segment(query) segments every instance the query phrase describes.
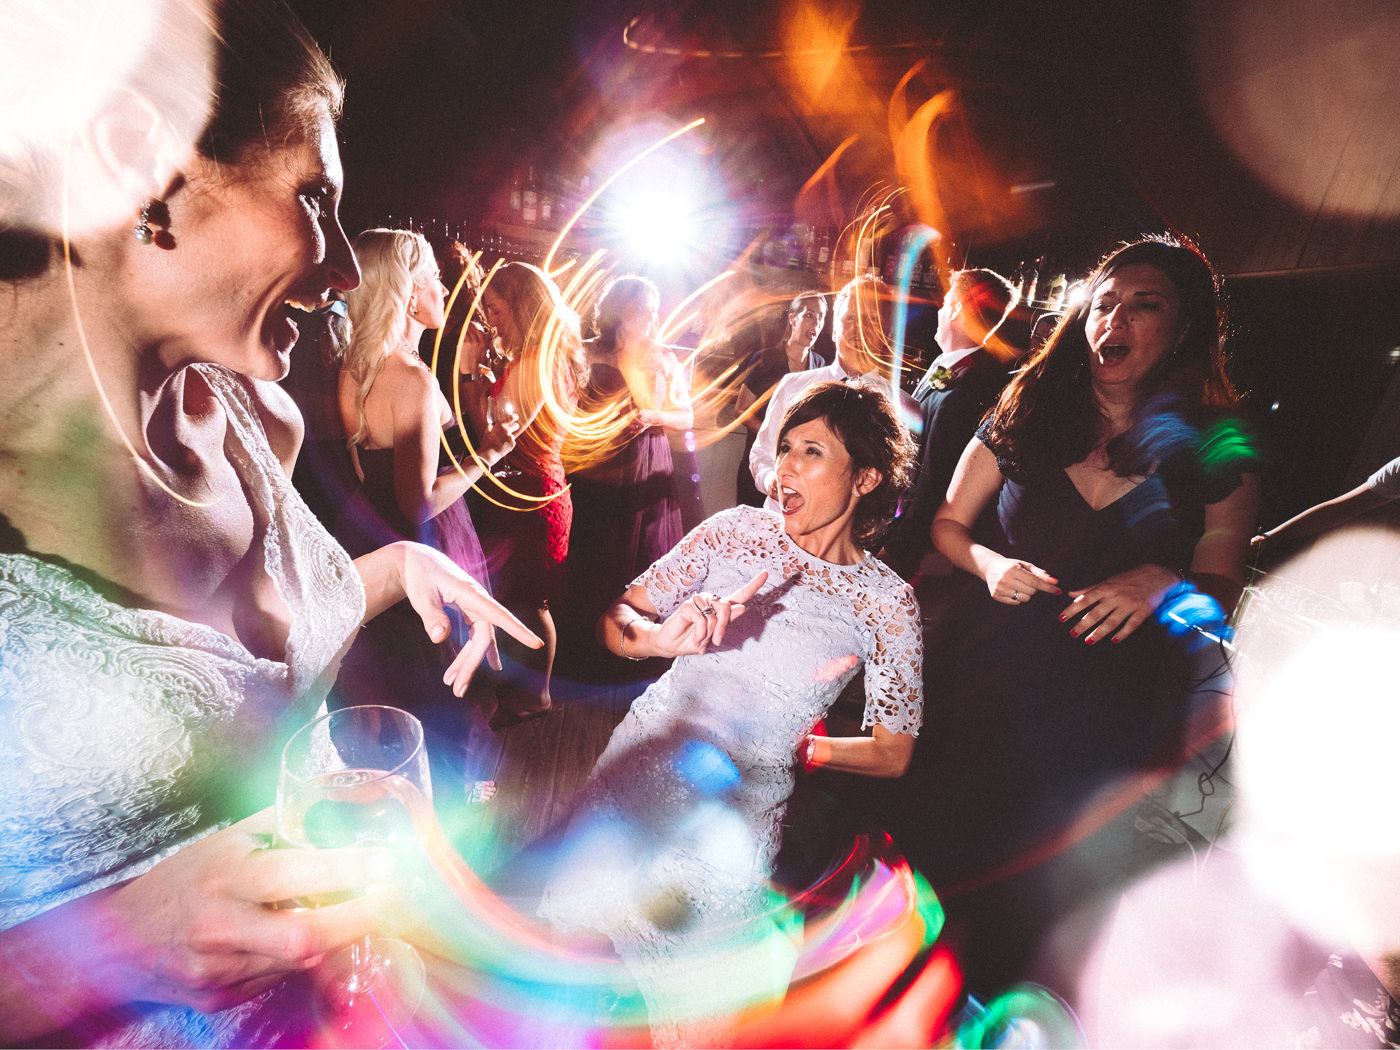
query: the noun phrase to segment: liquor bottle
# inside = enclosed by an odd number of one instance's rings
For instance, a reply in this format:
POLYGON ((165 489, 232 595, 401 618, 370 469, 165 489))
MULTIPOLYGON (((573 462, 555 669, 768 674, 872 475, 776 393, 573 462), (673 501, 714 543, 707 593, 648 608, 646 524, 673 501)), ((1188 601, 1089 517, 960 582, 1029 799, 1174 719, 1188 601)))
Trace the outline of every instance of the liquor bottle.
POLYGON ((538 189, 536 185, 533 168, 530 166, 522 193, 522 202, 521 218, 524 225, 534 226, 538 220, 538 189))
POLYGON ((1045 263, 1045 256, 1041 255, 1034 261, 1027 277, 1025 293, 1027 303, 1034 305, 1039 301, 1039 289, 1040 275, 1045 263))
POLYGON ((1012 303, 1013 307, 1022 304, 1026 301, 1026 264, 1023 259, 1013 271, 1010 279, 1013 286, 1013 296, 1012 303))
POLYGON ((510 185, 510 207, 514 216, 518 219, 522 210, 522 186, 518 169, 512 169, 510 185))
POLYGON ((1061 271, 1052 280, 1046 293, 1051 309, 1059 309, 1063 303, 1067 288, 1067 275, 1061 271))

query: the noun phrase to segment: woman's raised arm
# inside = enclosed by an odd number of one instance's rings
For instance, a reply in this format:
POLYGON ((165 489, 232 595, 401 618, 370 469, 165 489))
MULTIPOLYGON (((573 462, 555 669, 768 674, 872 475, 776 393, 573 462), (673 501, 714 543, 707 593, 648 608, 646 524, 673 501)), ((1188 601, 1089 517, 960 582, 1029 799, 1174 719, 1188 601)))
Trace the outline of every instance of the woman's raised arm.
POLYGON ((743 614, 747 603, 768 579, 767 571, 761 571, 745 584, 726 597, 700 592, 690 597, 662 622, 656 622, 657 612, 640 584, 632 584, 621 598, 603 614, 598 623, 598 640, 614 654, 630 659, 639 659, 655 656, 671 657, 703 653, 712 645, 720 645, 730 622, 743 614))
MULTIPOLYGON (((384 394, 390 399, 393 424, 394 478, 395 497, 400 510, 411 521, 420 524, 440 514, 465 494, 483 474, 484 468, 469 456, 462 461, 461 470, 453 469, 440 473, 437 469, 443 407, 436 380, 425 370, 414 367, 394 369, 393 375, 382 375, 377 382, 391 384, 384 394)), ((512 418, 489 429, 477 453, 488 470, 513 446, 516 424, 512 418)))

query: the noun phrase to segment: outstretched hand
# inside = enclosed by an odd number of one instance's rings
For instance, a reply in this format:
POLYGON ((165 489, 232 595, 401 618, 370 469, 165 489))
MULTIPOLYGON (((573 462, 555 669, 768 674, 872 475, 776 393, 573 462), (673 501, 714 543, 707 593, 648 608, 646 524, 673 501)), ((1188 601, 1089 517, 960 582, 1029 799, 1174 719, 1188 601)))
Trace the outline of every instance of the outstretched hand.
POLYGON ((493 598, 469 575, 443 554, 422 544, 405 543, 402 577, 404 593, 422 620, 426 632, 434 642, 441 643, 450 636, 451 622, 445 610, 448 605, 454 605, 467 620, 471 629, 469 640, 444 673, 443 680, 458 697, 463 695, 477 666, 485 656, 493 669, 501 668, 493 629, 498 626, 529 647, 540 648, 543 641, 493 598))
POLYGON ((1069 592, 1073 600, 1060 615, 1061 622, 1081 617, 1070 630, 1070 637, 1082 637, 1085 643, 1091 645, 1106 638, 1117 644, 1127 638, 1153 614, 1170 588, 1179 582, 1180 578, 1170 570, 1158 565, 1144 564, 1114 575, 1091 587, 1069 592))
POLYGON ((747 583, 724 598, 701 591, 685 601, 661 624, 655 640, 657 646, 668 656, 704 654, 710 646, 720 644, 730 623, 745 612, 746 604, 767 580, 768 573, 762 570, 747 583))

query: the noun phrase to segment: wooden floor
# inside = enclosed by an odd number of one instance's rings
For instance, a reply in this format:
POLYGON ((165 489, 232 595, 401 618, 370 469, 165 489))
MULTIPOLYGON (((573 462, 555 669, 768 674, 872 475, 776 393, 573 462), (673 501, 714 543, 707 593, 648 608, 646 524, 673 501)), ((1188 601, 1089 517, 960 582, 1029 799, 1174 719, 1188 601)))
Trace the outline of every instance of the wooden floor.
POLYGON ((618 686, 576 682, 557 674, 551 690, 555 709, 548 715, 493 732, 483 711, 475 712, 467 764, 476 779, 494 781, 497 793, 486 802, 471 806, 466 827, 454 836, 466 859, 484 876, 488 876, 567 817, 570 805, 633 699, 645 688, 646 682, 618 686))

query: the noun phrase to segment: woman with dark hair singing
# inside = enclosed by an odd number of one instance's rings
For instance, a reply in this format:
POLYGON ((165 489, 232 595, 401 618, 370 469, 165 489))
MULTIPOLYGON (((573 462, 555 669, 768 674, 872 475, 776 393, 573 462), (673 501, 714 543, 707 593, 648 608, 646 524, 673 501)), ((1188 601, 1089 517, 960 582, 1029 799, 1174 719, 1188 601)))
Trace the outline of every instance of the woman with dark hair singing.
POLYGON ((895 834, 946 903, 952 929, 965 920, 967 976, 973 993, 992 994, 1011 981, 1032 977, 1072 996, 1078 952, 1063 946, 1091 924, 1074 924, 1076 913, 1090 914, 1121 883, 1133 807, 1143 772, 1177 754, 1184 688, 1173 688, 1163 675, 1173 636, 1153 615, 1189 584, 1231 609, 1240 592, 1257 491, 1240 457, 1220 454, 1220 427, 1235 398, 1224 371, 1217 278, 1199 250, 1170 238, 1155 236, 1124 246, 1107 257, 1088 282, 1088 293, 1002 395, 965 451, 932 530, 935 544, 970 577, 950 651, 939 659, 940 723, 930 729, 907 786, 890 805, 895 834))

